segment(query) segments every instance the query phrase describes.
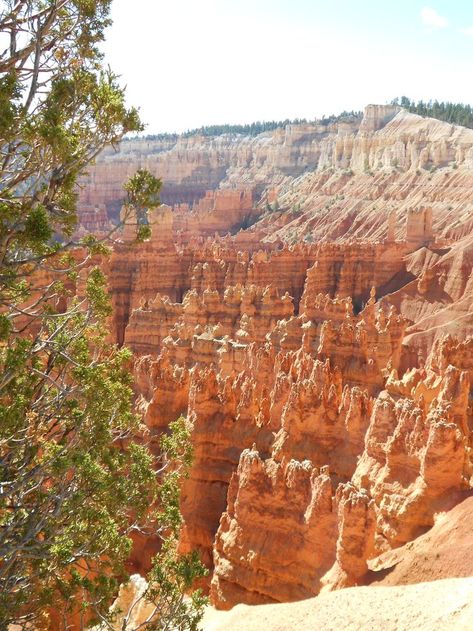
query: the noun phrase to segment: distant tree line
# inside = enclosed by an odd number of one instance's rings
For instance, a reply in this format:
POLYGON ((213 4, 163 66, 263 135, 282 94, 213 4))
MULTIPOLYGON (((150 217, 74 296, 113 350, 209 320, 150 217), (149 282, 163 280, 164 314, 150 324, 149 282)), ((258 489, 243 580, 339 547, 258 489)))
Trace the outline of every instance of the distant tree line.
POLYGON ((361 120, 363 116, 363 111, 356 111, 353 110, 349 111, 344 111, 337 115, 323 116, 322 119, 316 120, 313 122, 327 126, 330 124, 340 122, 354 122, 357 120, 361 120))
POLYGON ((362 118, 362 112, 358 111, 344 111, 338 115, 323 116, 321 119, 315 119, 309 120, 305 118, 287 119, 279 121, 259 121, 248 124, 225 124, 204 126, 185 131, 181 134, 173 133, 169 133, 151 134, 144 136, 132 138, 131 140, 163 140, 176 141, 181 137, 185 138, 195 136, 213 137, 228 134, 239 134, 249 136, 256 136, 264 132, 271 131, 279 128, 283 128, 287 125, 314 124, 321 124, 327 126, 332 123, 346 121, 353 121, 362 118))
POLYGON ((301 119, 297 118, 292 120, 288 119, 281 121, 259 121, 248 124, 228 124, 204 126, 187 131, 182 134, 183 137, 189 137, 198 135, 203 136, 218 136, 226 134, 239 134, 253 136, 259 135, 261 133, 273 130, 291 124, 304 124, 308 122, 306 118, 301 119))
POLYGON ((459 103, 432 101, 425 102, 421 100, 417 101, 410 100, 407 96, 403 96, 395 99, 390 103, 394 105, 399 105, 412 113, 427 117, 431 117, 443 121, 464 126, 464 127, 473 128, 473 106, 459 103))

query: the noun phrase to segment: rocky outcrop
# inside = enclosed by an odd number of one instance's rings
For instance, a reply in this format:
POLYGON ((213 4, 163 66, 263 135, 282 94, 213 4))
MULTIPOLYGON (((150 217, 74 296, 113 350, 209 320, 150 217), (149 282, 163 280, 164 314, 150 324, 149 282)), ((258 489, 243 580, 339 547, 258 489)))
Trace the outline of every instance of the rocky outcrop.
MULTIPOLYGON (((321 153, 320 142, 327 138, 336 138, 338 131, 337 125, 319 125, 289 126, 254 137, 231 134, 214 137, 203 136, 180 137, 176 140, 131 140, 122 142, 118 152, 111 148, 104 151, 84 179, 79 208, 105 204, 110 216, 118 216, 124 195, 123 184, 138 168, 146 168, 163 180, 162 201, 170 205, 192 204, 205 196, 206 192, 221 188, 249 188, 261 193, 270 182, 280 183, 290 176, 294 177, 317 165, 321 153)), ((355 133, 360 123, 359 119, 342 125, 344 134, 349 130, 355 133)))
MULTIPOLYGON (((369 573, 368 564, 378 553, 400 546, 430 526, 448 499, 468 489, 470 472, 470 339, 445 338, 430 346, 423 362, 408 363, 413 351, 408 331, 414 326, 402 313, 413 315, 397 297, 427 276, 431 280, 446 255, 432 236, 428 210, 413 212, 407 240, 286 245, 269 241, 257 249, 252 239, 222 237, 177 244, 171 211, 165 207, 152 214, 153 238, 137 251, 127 244, 127 230, 111 257, 112 297, 117 308, 116 339, 125 341, 135 353, 137 407, 144 417, 153 449, 170 421, 184 413, 192 426, 193 466, 182 490, 182 550, 197 549, 210 571, 208 585, 214 604, 226 609, 238 602, 259 603, 303 599, 326 590, 363 583, 369 573)), ((468 285, 451 284, 451 292, 460 297, 468 285)))
POLYGON ((374 503, 365 489, 358 489, 353 484, 349 483, 338 487, 335 497, 337 509, 337 521, 338 537, 336 547, 336 560, 329 572, 322 578, 321 582, 323 586, 322 591, 328 591, 359 584, 368 571, 367 559, 373 554, 376 517, 374 503))
MULTIPOLYGON (((442 628, 467 629, 471 618, 471 576, 473 569, 471 554, 471 519, 473 508, 473 498, 468 496, 451 509, 439 514, 432 529, 400 548, 386 552, 370 562, 370 569, 365 578, 371 587, 359 587, 329 594, 323 589, 320 597, 292 604, 259 607, 239 605, 230 612, 217 613, 209 607, 201 624, 202 629, 258 629, 264 626, 269 629, 288 628, 297 624, 298 628, 311 629, 322 624, 324 628, 362 628, 369 624, 395 630, 416 628, 423 629, 442 628), (410 585, 407 589, 399 586, 410 585)), ((363 494, 357 493, 358 502, 351 499, 352 492, 344 491, 342 500, 349 500, 349 521, 354 527, 354 543, 365 530, 370 503, 363 499, 363 494), (362 506, 367 506, 368 510, 360 510, 360 498, 362 506)), ((139 576, 132 576, 130 583, 122 587, 115 608, 119 605, 122 611, 128 611, 130 603, 138 599, 146 584, 139 576)), ((132 623, 140 624, 148 613, 137 605, 132 623)), ((227 591, 233 587, 218 576, 214 581, 213 589, 222 586, 227 591)), ((363 555, 363 550, 354 546, 353 552, 363 555)), ((370 537, 362 537, 362 545, 370 537)), ((348 522, 343 529, 344 533, 349 526, 348 522)), ((312 560, 309 554, 304 561, 312 560)), ((230 568, 223 568, 227 574, 230 568)))
POLYGON ((212 601, 219 607, 228 608, 237 602, 257 603, 303 599, 313 594, 320 577, 334 562, 334 515, 332 511, 332 484, 328 474, 313 467, 309 461, 300 462, 293 460, 279 463, 271 459, 263 461, 256 450, 245 450, 241 456, 237 471, 233 476, 228 493, 228 507, 221 519, 214 549, 215 567, 211 590, 212 601), (291 555, 280 555, 283 549, 291 550, 291 555))
POLYGON ((230 233, 237 233, 241 228, 246 229, 256 220, 260 213, 254 206, 252 190, 220 190, 218 191, 207 191, 204 197, 191 206, 187 204, 179 204, 173 208, 173 229, 176 235, 176 239, 179 244, 188 243, 193 239, 201 237, 205 238, 230 233))
POLYGON ((83 225, 90 228, 103 224, 94 215, 96 208, 107 211, 108 219, 117 218, 123 201, 123 182, 139 168, 147 168, 163 180, 162 202, 176 206, 179 228, 185 240, 194 234, 213 235, 213 227, 220 233, 245 227, 263 213, 265 217, 257 224, 271 239, 280 238, 289 242, 357 238, 384 239, 387 235, 387 218, 395 211, 397 215, 397 235, 404 227, 410 210, 423 205, 432 209, 436 233, 443 237, 456 239, 469 233, 473 226, 469 205, 473 159, 473 130, 411 114, 397 107, 369 105, 362 118, 325 125, 317 124, 292 125, 253 137, 231 134, 215 137, 180 137, 176 140, 132 140, 123 142, 118 152, 108 149, 101 154, 80 188, 79 213, 83 225), (226 221, 220 222, 217 213, 210 219, 207 209, 216 202, 213 198, 215 189, 223 189, 222 204, 231 203, 226 221), (255 203, 259 213, 249 212, 255 203))
POLYGON ((375 585, 403 585, 456 577, 471 577, 473 573, 473 565, 469 549, 471 542, 471 520, 473 509, 473 499, 469 493, 467 498, 455 496, 451 497, 451 502, 454 507, 438 514, 433 527, 427 532, 399 548, 385 552, 370 562, 370 571, 367 577, 367 583, 375 585))
POLYGON ((433 525, 433 514, 438 510, 442 500, 468 486, 469 453, 468 448, 468 431, 466 427, 468 381, 465 374, 451 368, 443 376, 419 381, 410 393, 410 397, 398 398, 398 388, 388 384, 388 391, 381 393, 375 404, 366 436, 366 445, 353 477, 356 484, 367 489, 377 505, 377 523, 378 547, 395 546, 405 543, 424 529, 433 525), (432 385, 435 391, 429 390, 428 385, 432 385), (446 390, 451 393, 445 397, 446 390))
MULTIPOLYGON (((243 452, 228 489, 227 502, 213 546, 215 566, 210 594, 218 607, 228 608, 237 602, 257 603, 304 598, 319 591, 363 583, 368 570, 367 561, 381 551, 409 541, 434 523, 434 514, 467 488, 470 474, 468 412, 469 379, 467 373, 449 366, 443 374, 408 375, 402 385, 392 375, 385 390, 369 403, 357 388, 350 391, 346 385, 337 408, 337 386, 328 387, 328 398, 322 402, 318 391, 325 377, 314 378, 312 389, 308 389, 300 375, 295 375, 281 415, 281 428, 271 446, 272 456, 264 460, 255 448, 243 452), (315 512, 322 521, 306 522, 313 513, 314 488, 308 484, 319 484, 318 471, 322 471, 327 482, 327 498, 324 511, 318 504, 315 512), (322 540, 326 556, 319 558, 317 551, 322 540), (284 559, 290 559, 289 568, 276 551, 284 548, 284 559), (300 394, 305 388, 308 395, 301 408, 300 394), (293 470, 299 472, 297 489, 293 480, 293 470), (302 550, 304 563, 298 560, 302 550), (364 425, 370 415, 369 426, 364 425)), ((272 392, 285 391, 279 377, 272 392)), ((334 378, 327 372, 326 381, 334 378)))
POLYGON ((227 609, 239 602, 255 604, 294 600, 369 581, 375 558, 392 552, 433 526, 438 511, 446 510, 470 488, 471 470, 473 304, 470 190, 473 183, 473 131, 408 114, 398 108, 369 106, 361 122, 292 126, 253 138, 190 138, 152 144, 141 140, 123 144, 120 153, 103 155, 92 172, 87 204, 105 204, 110 218, 118 198, 114 177, 137 161, 169 179, 167 192, 174 190, 176 208, 163 206, 150 214, 153 237, 138 248, 131 245, 133 226, 125 226, 108 264, 115 315, 110 336, 133 349, 137 408, 144 418, 153 450, 172 419, 186 414, 190 425, 195 460, 182 489, 182 550, 197 549, 209 570, 207 587, 216 606, 227 609))

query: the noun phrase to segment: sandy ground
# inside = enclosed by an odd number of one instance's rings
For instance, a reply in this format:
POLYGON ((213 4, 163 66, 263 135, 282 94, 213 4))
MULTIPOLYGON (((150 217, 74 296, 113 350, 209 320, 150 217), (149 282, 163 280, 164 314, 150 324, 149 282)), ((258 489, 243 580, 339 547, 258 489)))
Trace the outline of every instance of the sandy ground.
POLYGON ((426 533, 402 547, 386 553, 371 562, 371 570, 365 578, 369 586, 357 587, 321 595, 315 598, 294 603, 251 607, 240 604, 227 613, 208 608, 201 628, 205 631, 284 631, 292 629, 326 631, 411 631, 419 629, 426 631, 461 630, 473 631, 473 495, 469 493, 461 500, 456 497, 451 500, 458 502, 452 509, 438 514, 433 527, 426 533))
POLYGON ((200 628, 204 631, 286 631, 292 629, 326 631, 411 631, 415 630, 430 631, 473 631, 473 577, 469 578, 447 579, 411 585, 355 587, 321 595, 313 599, 287 604, 252 606, 239 605, 227 612, 218 612, 209 607, 200 628))
POLYGON ((447 512, 440 513, 436 516, 435 525, 426 533, 401 547, 384 554, 369 563, 374 571, 369 572, 365 581, 374 585, 401 585, 419 583, 447 578, 473 577, 473 497, 469 496, 447 512))

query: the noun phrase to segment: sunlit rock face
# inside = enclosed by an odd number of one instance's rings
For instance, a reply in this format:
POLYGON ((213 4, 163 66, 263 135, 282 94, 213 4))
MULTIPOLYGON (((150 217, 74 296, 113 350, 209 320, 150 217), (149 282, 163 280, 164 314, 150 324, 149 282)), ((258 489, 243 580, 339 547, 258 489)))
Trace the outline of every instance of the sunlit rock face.
MULTIPOLYGON (((394 109, 369 107, 362 122, 286 129, 250 139, 187 139, 153 152, 150 143, 127 145, 118 156, 104 155, 92 177, 100 190, 100 169, 107 169, 111 182, 118 166, 149 150, 149 164, 175 171, 170 183, 190 176, 194 164, 202 166, 215 149, 224 167, 218 190, 205 195, 192 207, 163 206, 150 215, 153 237, 141 246, 130 245, 126 227, 108 263, 115 315, 109 326, 112 339, 133 349, 137 407, 149 428, 153 449, 169 422, 181 414, 188 417, 194 451, 193 465, 182 489, 182 550, 197 548, 209 570, 207 586, 213 603, 224 610, 240 602, 255 604, 296 600, 367 581, 371 560, 411 541, 434 525, 435 514, 450 507, 470 488, 472 408, 470 404, 473 338, 473 244, 469 196, 473 182, 473 132, 394 109)), ((148 554, 145 546, 134 555, 148 554)), ((104 186, 104 197, 114 187, 104 186)))
POLYGON ((196 219, 197 213, 214 208, 229 211, 228 229, 234 232, 255 220, 249 211, 254 204, 266 217, 263 225, 271 224, 272 238, 280 237, 295 242, 306 238, 331 241, 346 237, 380 239, 387 235, 387 216, 395 211, 397 217, 394 228, 398 236, 403 232, 409 211, 424 206, 432 208, 433 226, 438 237, 457 238, 470 232, 473 224, 468 204, 473 175, 473 130, 418 116, 392 106, 367 106, 363 118, 324 125, 318 124, 292 125, 253 137, 234 134, 212 137, 181 137, 176 140, 132 140, 123 142, 118 151, 109 148, 101 154, 84 179, 79 192, 79 216, 84 227, 96 230, 110 220, 118 218, 124 197, 123 182, 139 168, 146 168, 163 180, 162 201, 182 213, 175 230, 205 236, 205 229, 225 230, 218 216, 196 219))

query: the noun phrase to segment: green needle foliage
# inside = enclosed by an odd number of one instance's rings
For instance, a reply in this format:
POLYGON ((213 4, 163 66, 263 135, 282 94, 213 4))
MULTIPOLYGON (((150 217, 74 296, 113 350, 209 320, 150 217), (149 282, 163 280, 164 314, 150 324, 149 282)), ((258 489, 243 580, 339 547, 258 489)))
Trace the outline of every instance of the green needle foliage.
MULTIPOLYGON (((146 445, 140 419, 133 413, 129 351, 111 346, 107 340, 107 320, 111 312, 104 274, 90 263, 107 254, 107 244, 91 235, 75 243, 77 179, 104 146, 117 143, 125 133, 143 130, 136 109, 126 107, 124 92, 112 71, 104 68, 99 46, 109 22, 110 0, 0 0, 0 629, 14 622, 22 628, 66 628, 73 615, 78 629, 98 621, 110 628, 109 607, 119 583, 127 577, 123 567, 131 548, 131 532, 147 528, 162 538, 163 545, 151 573, 146 597, 155 604, 155 616, 140 629, 195 628, 203 603, 199 594, 183 597, 203 570, 193 554, 183 558, 176 553, 180 522, 178 485, 189 464, 189 443, 184 421, 178 421, 164 441, 161 455, 154 459, 146 445)), ((148 238, 147 210, 158 205, 161 182, 145 171, 139 171, 124 188, 125 219, 137 217, 137 241, 148 238)))
POLYGON ((439 102, 438 100, 425 102, 421 100, 417 101, 412 100, 405 96, 390 101, 394 105, 399 105, 410 112, 425 117, 430 117, 450 123, 459 125, 473 129, 473 107, 467 104, 447 102, 439 102))
POLYGON ((192 590, 194 582, 204 576, 207 572, 195 551, 186 555, 178 554, 178 540, 182 520, 179 508, 179 483, 183 475, 187 475, 192 459, 192 454, 185 419, 181 418, 170 424, 171 434, 161 439, 161 451, 168 465, 166 473, 158 490, 158 499, 159 509, 156 516, 163 547, 153 560, 153 566, 148 578, 148 587, 142 598, 152 606, 149 621, 142 627, 149 631, 196 630, 203 613, 203 607, 207 601, 200 590, 192 590))

